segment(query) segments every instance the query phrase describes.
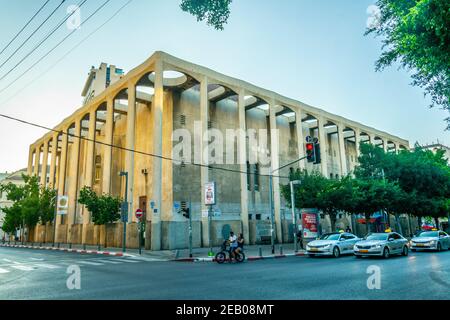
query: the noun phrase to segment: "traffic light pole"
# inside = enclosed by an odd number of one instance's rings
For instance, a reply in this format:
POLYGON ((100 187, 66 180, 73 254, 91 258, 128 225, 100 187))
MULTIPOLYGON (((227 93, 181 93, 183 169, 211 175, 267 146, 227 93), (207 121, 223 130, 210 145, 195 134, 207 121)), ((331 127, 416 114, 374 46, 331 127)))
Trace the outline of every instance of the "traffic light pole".
POLYGON ((269 201, 271 220, 271 240, 272 254, 275 254, 274 233, 275 233, 274 226, 275 225, 274 220, 274 210, 273 205, 274 201, 273 196, 273 175, 275 172, 301 161, 307 159, 307 156, 305 156, 301 158, 291 162, 283 166, 273 170, 271 170, 271 174, 269 176, 269 201))
POLYGON ((192 239, 193 235, 192 224, 192 213, 193 213, 191 205, 191 201, 190 199, 189 206, 189 257, 191 258, 193 257, 192 248, 192 239))

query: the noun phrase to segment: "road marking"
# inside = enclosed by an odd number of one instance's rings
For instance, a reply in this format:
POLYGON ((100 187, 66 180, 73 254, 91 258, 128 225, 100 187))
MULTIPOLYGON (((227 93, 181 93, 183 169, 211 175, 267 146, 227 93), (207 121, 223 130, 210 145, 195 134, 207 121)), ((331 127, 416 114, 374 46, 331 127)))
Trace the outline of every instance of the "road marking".
POLYGON ((9 267, 13 268, 23 271, 31 271, 35 270, 34 268, 30 266, 20 265, 12 265, 9 267))
POLYGON ((85 260, 81 261, 78 261, 73 264, 83 264, 96 266, 100 266, 104 265, 102 263, 98 263, 89 261, 84 261, 85 260))
POLYGON ((21 264, 19 262, 13 261, 9 259, 3 259, 3 261, 10 263, 17 264, 21 264))
POLYGON ((109 259, 112 261, 117 261, 131 263, 139 263, 139 261, 129 260, 122 258, 123 259, 118 258, 116 259, 109 259))
POLYGON ((44 261, 44 259, 40 258, 32 258, 34 257, 30 258, 31 260, 38 261, 44 261))
POLYGON ((9 271, 5 269, 0 268, 0 274, 9 273, 9 271))
POLYGON ((101 262, 113 264, 120 264, 123 262, 114 261, 107 259, 109 260, 104 259, 106 260, 101 260, 101 262))
POLYGON ((42 263, 40 264, 35 264, 35 266, 41 267, 49 269, 57 269, 61 267, 59 266, 54 265, 50 264, 46 264, 42 263))

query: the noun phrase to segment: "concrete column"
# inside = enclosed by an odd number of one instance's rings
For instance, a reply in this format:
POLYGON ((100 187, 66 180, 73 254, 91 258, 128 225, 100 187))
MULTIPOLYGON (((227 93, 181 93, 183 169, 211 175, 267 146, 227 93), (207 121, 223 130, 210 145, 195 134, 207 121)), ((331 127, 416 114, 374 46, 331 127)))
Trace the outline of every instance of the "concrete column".
POLYGON ((44 143, 43 154, 43 158, 41 171, 40 184, 41 186, 46 187, 47 177, 47 172, 48 154, 49 150, 48 147, 49 141, 45 141, 44 143))
POLYGON ((321 116, 319 119, 318 117, 319 136, 319 140, 320 144, 322 173, 326 178, 329 178, 328 171, 328 141, 326 132, 324 127, 325 123, 325 119, 321 116))
POLYGON ((77 191, 79 171, 79 160, 80 140, 79 138, 81 134, 81 119, 77 119, 75 123, 73 142, 71 153, 71 157, 69 160, 69 169, 70 182, 68 188, 69 205, 68 210, 68 225, 69 235, 71 230, 70 226, 76 223, 76 214, 77 200, 78 196, 77 191))
MULTIPOLYGON (((250 238, 249 229, 248 200, 247 180, 247 176, 245 173, 241 173, 240 176, 241 200, 241 214, 242 230, 244 238, 248 242, 250 238)), ((247 168, 246 161, 247 163, 246 140, 246 135, 241 135, 237 137, 238 156, 237 160, 239 161, 240 165, 240 171, 246 172, 247 168)), ((242 132, 246 132, 246 121, 245 98, 245 91, 243 90, 239 93, 238 106, 239 128, 242 132)))
POLYGON ((33 161, 34 149, 35 151, 34 146, 30 146, 29 151, 28 163, 27 172, 27 176, 28 174, 30 177, 33 172, 33 161))
POLYGON ((107 97, 107 109, 105 129, 105 143, 104 148, 103 171, 103 176, 102 193, 109 194, 111 189, 111 175, 112 153, 112 147, 111 147, 113 140, 114 115, 114 101, 113 97, 107 97))
MULTIPOLYGON (((279 135, 277 129, 276 120, 276 116, 275 103, 270 103, 269 108, 269 113, 270 131, 271 129, 270 137, 271 171, 275 170, 280 167, 279 158, 279 150, 278 146, 279 142, 279 135)), ((281 171, 275 171, 273 179, 273 196, 274 216, 276 232, 276 236, 277 240, 281 243, 283 242, 282 232, 281 215, 280 206, 281 208, 280 197, 280 189, 279 184, 280 182, 278 177, 281 171)))
MULTIPOLYGON (((306 156, 305 147, 305 138, 303 133, 302 124, 303 114, 302 110, 299 110, 296 114, 296 131, 297 135, 298 153, 298 157, 301 158, 306 156)), ((303 160, 299 162, 299 168, 302 170, 306 168, 306 160, 303 160)))
POLYGON ((383 139, 383 148, 386 154, 388 152, 387 139, 383 139))
MULTIPOLYGON (((134 83, 128 83, 128 102, 127 123, 126 146, 127 150, 135 150, 135 142, 136 120, 136 87, 134 83)), ((129 207, 128 213, 129 211, 128 219, 130 220, 132 216, 133 200, 134 173, 134 152, 126 151, 125 160, 125 169, 128 173, 128 203, 129 201, 128 209, 129 207)))
MULTIPOLYGON (((96 113, 97 109, 93 108, 90 112, 89 117, 88 139, 87 143, 86 154, 85 183, 84 183, 86 187, 92 187, 93 183, 94 163, 95 140, 96 128, 96 113)), ((82 212, 83 212, 83 225, 85 226, 89 224, 91 219, 90 212, 84 208, 82 212)), ((82 238, 82 243, 86 243, 86 232, 87 232, 85 227, 83 227, 82 238)))
MULTIPOLYGON (((200 163, 203 165, 200 170, 201 170, 201 185, 199 186, 201 191, 201 210, 208 210, 208 208, 205 204, 204 189, 205 184, 209 181, 209 172, 206 166, 210 163, 208 157, 205 158, 204 154, 210 154, 206 151, 208 146, 208 142, 203 140, 208 130, 209 112, 208 85, 208 78, 204 76, 201 80, 200 89, 200 118, 201 124, 200 137, 196 137, 197 141, 199 144, 199 150, 195 150, 196 153, 201 153, 196 155, 200 159, 200 163)), ((209 224, 208 217, 202 217, 202 241, 203 247, 209 247, 209 224)))
MULTIPOLYGON (((59 166, 58 181, 56 182, 58 186, 58 195, 61 196, 65 195, 65 188, 66 170, 67 156, 68 142, 68 138, 67 133, 68 129, 64 129, 64 133, 62 134, 61 149, 61 153, 59 166)), ((61 216, 57 216, 56 231, 57 236, 62 222, 61 216)), ((55 237, 57 242, 64 242, 67 240, 64 238, 55 237)))
MULTIPOLYGON (((153 128, 153 154, 158 155, 162 155, 162 129, 163 123, 162 123, 164 107, 164 97, 163 74, 164 69, 162 60, 158 58, 155 64, 154 97, 152 108, 153 128)), ((152 177, 152 200, 155 204, 155 210, 148 215, 151 217, 151 250, 161 250, 161 219, 162 197, 162 159, 154 156, 153 160, 152 177)))
POLYGON ((360 154, 360 137, 361 139, 360 134, 360 129, 354 129, 355 135, 355 141, 356 153, 357 159, 359 158, 360 154))
POLYGON ((93 183, 94 165, 94 155, 95 145, 96 123, 96 109, 92 109, 90 112, 89 119, 88 138, 86 156, 85 182, 85 186, 92 187, 93 183))
POLYGON ((34 170, 33 175, 37 177, 39 177, 39 171, 40 161, 41 145, 40 145, 36 147, 35 152, 34 166, 34 170))
POLYGON ((56 163, 58 148, 58 133, 54 133, 52 139, 51 160, 49 178, 49 188, 55 189, 55 187, 57 187, 55 180, 55 176, 56 172, 55 173, 56 167, 56 163))
POLYGON ((341 167, 341 176, 346 176, 348 173, 345 145, 344 134, 344 124, 340 123, 339 122, 338 127, 338 128, 339 150, 341 167))

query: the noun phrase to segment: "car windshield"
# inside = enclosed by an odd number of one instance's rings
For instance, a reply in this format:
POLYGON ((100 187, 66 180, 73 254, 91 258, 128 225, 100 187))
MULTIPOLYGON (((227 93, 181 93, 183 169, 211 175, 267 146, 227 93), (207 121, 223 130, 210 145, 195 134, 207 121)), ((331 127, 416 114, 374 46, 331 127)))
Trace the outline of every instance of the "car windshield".
POLYGON ((372 234, 367 236, 366 236, 365 240, 387 240, 388 234, 372 234))
POLYGON ((438 232, 423 232, 419 234, 418 237, 438 237, 438 232))
POLYGON ((340 234, 325 234, 320 237, 320 240, 339 240, 340 234))

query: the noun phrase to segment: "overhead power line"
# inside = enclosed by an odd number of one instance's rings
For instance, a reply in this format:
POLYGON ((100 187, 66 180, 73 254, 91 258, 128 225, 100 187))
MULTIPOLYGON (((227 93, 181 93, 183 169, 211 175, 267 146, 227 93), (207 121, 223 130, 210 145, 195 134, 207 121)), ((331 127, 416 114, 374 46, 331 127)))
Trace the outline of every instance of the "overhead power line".
POLYGON ((0 105, 3 105, 11 100, 24 90, 30 86, 35 82, 44 76, 49 72, 68 56, 71 53, 87 40, 101 29, 121 12, 124 8, 130 4, 134 0, 128 0, 125 4, 121 6, 118 10, 103 23, 84 38, 69 50, 59 59, 55 62, 47 69, 43 72, 39 74, 39 76, 35 78, 13 94, 13 95, 6 100, 1 102, 0 105))
MULTIPOLYGON (((33 49, 29 52, 17 63, 8 71, 1 77, 0 76, 0 81, 7 77, 7 76, 19 66, 46 41, 67 21, 71 16, 75 14, 76 11, 73 11, 73 12, 67 15, 54 27, 52 31, 45 36, 33 49)), ((80 7, 84 5, 87 1, 88 0, 81 0, 77 6, 80 7)))
POLYGON ((40 79, 48 73, 54 68, 70 54, 74 52, 77 48, 101 29, 119 14, 126 7, 134 0, 128 0, 125 4, 120 7, 116 12, 104 22, 75 45, 70 49, 59 59, 55 62, 47 69, 43 72, 39 74, 39 76, 35 78, 22 87, 6 100, 1 102, 0 105, 3 105, 8 102, 15 97, 24 90, 30 86, 35 82, 40 79))
POLYGON ((40 29, 55 13, 62 5, 66 0, 62 0, 62 1, 51 13, 32 33, 10 56, 0 65, 0 69, 8 62, 9 62, 12 57, 32 38, 34 34, 36 34, 40 29))
MULTIPOLYGON (((66 36, 51 49, 26 70, 17 77, 8 85, 0 90, 0 94, 1 93, 3 92, 10 87, 19 80, 27 73, 43 60, 51 53, 57 48, 72 35, 79 29, 74 29, 73 31, 66 36)), ((112 0, 107 0, 99 7, 88 17, 80 24, 80 27, 90 20, 96 14, 105 6, 112 0)))
POLYGON ((26 28, 34 19, 44 8, 49 2, 51 0, 47 0, 40 8, 31 18, 22 28, 12 39, 0 52, 0 55, 13 43, 26 28))
MULTIPOLYGON (((93 143, 125 151, 160 159, 173 162, 182 162, 172 158, 145 152, 127 148, 118 145, 110 144, 81 136, 76 135, 68 132, 58 130, 38 124, 28 121, 0 113, 0 117, 14 121, 19 122, 26 125, 35 127, 49 131, 57 133, 82 140, 93 142, 93 143)), ((248 174, 249 172, 245 171, 222 168, 214 166, 196 163, 184 163, 187 165, 206 168, 214 170, 237 173, 242 174, 248 174)), ((262 174, 253 172, 252 174, 263 177, 267 177, 290 178, 286 176, 275 175, 269 174, 262 174)))

